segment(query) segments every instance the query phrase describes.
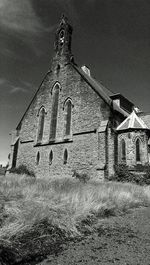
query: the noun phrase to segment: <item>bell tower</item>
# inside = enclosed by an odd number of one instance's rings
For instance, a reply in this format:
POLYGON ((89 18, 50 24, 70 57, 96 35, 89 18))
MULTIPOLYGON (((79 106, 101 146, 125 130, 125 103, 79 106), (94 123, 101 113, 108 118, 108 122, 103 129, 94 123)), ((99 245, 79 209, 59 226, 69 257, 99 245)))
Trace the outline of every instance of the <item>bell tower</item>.
POLYGON ((55 36, 54 47, 55 55, 54 53, 53 64, 54 62, 56 63, 60 62, 61 63, 66 62, 66 63, 70 61, 72 58, 73 57, 71 51, 72 32, 73 30, 71 26, 68 22, 68 19, 63 15, 56 31, 55 36))

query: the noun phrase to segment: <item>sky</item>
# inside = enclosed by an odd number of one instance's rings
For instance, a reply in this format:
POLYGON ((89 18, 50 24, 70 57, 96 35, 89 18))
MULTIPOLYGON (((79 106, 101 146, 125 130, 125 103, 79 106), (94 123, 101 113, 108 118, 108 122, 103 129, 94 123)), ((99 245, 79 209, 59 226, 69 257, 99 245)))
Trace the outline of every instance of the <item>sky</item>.
POLYGON ((0 164, 5 165, 10 151, 11 135, 11 131, 15 129, 47 71, 50 69, 53 52, 54 35, 62 13, 68 17, 70 23, 73 27, 72 50, 76 62, 79 66, 86 65, 91 69, 91 75, 112 91, 121 93, 132 101, 142 110, 148 112, 150 111, 150 15, 150 0, 43 0, 0 0, 0 164))

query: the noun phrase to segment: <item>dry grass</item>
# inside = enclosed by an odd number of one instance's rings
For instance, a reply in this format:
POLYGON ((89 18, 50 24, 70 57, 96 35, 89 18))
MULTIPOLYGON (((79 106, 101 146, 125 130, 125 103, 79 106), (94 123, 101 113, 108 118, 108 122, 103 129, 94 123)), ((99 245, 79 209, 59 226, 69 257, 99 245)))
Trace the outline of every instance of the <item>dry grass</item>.
POLYGON ((0 177, 0 242, 1 260, 7 264, 19 264, 23 264, 23 260, 35 258, 35 256, 42 256, 49 252, 57 251, 62 241, 72 238, 76 236, 80 236, 83 231, 91 231, 92 228, 91 223, 96 222, 99 218, 111 215, 115 215, 123 213, 131 207, 145 206, 150 204, 150 187, 142 187, 128 183, 126 184, 111 182, 102 183, 93 181, 84 184, 75 179, 63 178, 52 180, 40 179, 36 179, 26 176, 14 175, 10 177, 0 177))

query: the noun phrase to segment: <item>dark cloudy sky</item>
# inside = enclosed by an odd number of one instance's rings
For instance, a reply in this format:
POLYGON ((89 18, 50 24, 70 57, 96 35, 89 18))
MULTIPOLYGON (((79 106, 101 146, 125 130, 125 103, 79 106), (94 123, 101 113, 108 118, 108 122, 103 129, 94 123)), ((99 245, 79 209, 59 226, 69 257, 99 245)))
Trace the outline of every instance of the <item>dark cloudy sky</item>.
POLYGON ((6 163, 9 151, 10 139, 9 133, 15 128, 39 85, 50 66, 53 52, 54 33, 62 13, 66 14, 74 28, 73 37, 72 50, 75 57, 75 61, 80 65, 85 64, 90 67, 92 75, 100 81, 107 87, 116 92, 120 92, 134 102, 139 107, 145 111, 150 111, 150 6, 150 0, 0 0, 0 163, 6 163))

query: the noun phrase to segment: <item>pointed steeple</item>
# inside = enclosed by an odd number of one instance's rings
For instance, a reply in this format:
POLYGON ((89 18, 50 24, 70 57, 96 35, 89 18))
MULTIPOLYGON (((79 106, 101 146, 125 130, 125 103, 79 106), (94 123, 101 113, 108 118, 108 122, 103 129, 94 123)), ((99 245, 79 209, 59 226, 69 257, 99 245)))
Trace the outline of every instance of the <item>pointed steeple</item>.
POLYGON ((66 56, 68 59, 72 56, 71 52, 71 48, 72 32, 73 30, 71 26, 68 22, 68 20, 63 14, 60 21, 60 22, 56 31, 55 36, 54 48, 56 57, 66 56))

